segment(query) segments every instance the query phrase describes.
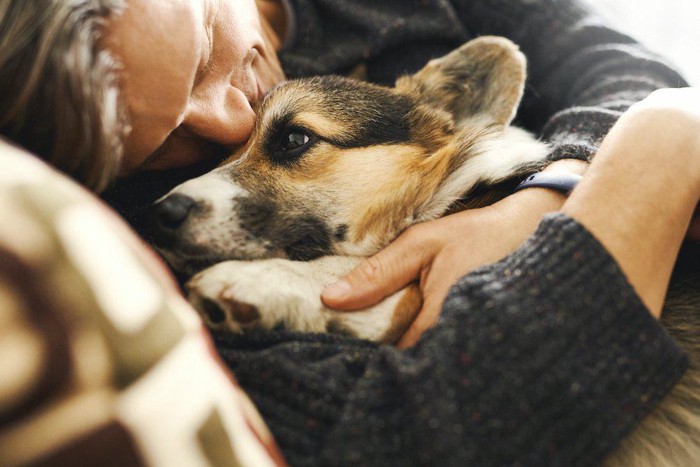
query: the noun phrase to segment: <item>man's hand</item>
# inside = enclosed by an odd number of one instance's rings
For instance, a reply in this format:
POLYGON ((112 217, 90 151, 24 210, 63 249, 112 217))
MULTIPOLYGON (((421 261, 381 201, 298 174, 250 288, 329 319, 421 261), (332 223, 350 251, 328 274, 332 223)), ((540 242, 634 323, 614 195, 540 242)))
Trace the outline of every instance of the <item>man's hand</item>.
MULTIPOLYGON (((532 234, 545 213, 558 210, 565 201, 565 196, 548 189, 533 188, 521 191, 489 207, 462 212, 411 227, 386 248, 365 261, 342 280, 323 291, 322 300, 329 307, 345 310, 353 310, 369 307, 414 281, 419 281, 424 300, 422 309, 414 322, 398 344, 399 348, 406 348, 416 343, 422 333, 436 323, 443 302, 450 288, 459 278, 480 266, 497 261, 511 253, 532 234)), ((584 163, 577 161, 561 161, 550 166, 549 170, 566 170, 582 173, 585 167, 584 163)))

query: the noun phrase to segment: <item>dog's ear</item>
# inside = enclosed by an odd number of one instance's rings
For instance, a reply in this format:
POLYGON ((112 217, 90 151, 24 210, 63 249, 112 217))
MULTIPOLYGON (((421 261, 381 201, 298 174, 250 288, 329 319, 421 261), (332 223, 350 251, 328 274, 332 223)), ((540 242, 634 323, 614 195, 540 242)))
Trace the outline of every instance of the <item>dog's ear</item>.
POLYGON ((515 44, 505 38, 493 36, 483 36, 467 43, 442 58, 432 60, 421 70, 413 75, 400 78, 396 84, 396 91, 417 96, 423 103, 444 109, 451 113, 458 128, 466 120, 475 117, 485 117, 497 124, 508 125, 514 117, 523 92, 526 73, 526 59, 515 44))

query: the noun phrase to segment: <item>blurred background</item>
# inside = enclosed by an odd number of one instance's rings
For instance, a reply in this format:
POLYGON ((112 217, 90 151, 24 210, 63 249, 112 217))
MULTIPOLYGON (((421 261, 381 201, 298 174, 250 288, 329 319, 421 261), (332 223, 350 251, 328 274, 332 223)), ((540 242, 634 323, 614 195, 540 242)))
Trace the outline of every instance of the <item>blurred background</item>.
POLYGON ((587 0, 590 5, 620 30, 632 36, 652 50, 662 54, 682 72, 691 85, 700 87, 700 0, 587 0))

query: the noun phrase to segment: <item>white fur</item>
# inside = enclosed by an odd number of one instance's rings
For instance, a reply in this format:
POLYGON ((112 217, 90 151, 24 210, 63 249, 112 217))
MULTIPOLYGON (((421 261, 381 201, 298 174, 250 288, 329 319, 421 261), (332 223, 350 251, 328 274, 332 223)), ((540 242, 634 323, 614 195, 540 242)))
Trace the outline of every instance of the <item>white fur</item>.
POLYGON ((206 199, 208 204, 212 209, 212 216, 223 216, 231 211, 232 198, 236 196, 244 196, 248 194, 246 190, 233 183, 223 174, 216 170, 188 181, 180 185, 175 188, 161 199, 176 193, 188 196, 194 199, 206 199))
POLYGON ((281 323, 286 329, 308 332, 325 332, 327 324, 331 321, 341 323, 343 327, 358 337, 378 341, 384 336, 398 303, 403 297, 405 292, 399 292, 371 309, 351 313, 334 311, 324 306, 320 299, 323 288, 336 280, 359 264, 363 258, 350 256, 328 256, 306 262, 299 262, 280 259, 253 261, 229 261, 218 264, 195 276, 188 284, 189 298, 200 312, 210 328, 238 332, 243 331, 242 326, 233 319, 230 308, 234 296, 236 302, 254 306, 260 314, 260 320, 254 324, 256 329, 270 330, 281 323), (202 305, 203 298, 217 303, 226 316, 226 321, 222 323, 212 323, 202 305))
MULTIPOLYGON (((232 181, 225 173, 231 168, 227 166, 224 170, 219 169, 183 183, 171 191, 166 197, 172 194, 181 194, 194 199, 198 206, 205 207, 206 211, 191 213, 186 220, 187 226, 187 242, 194 247, 200 246, 205 250, 215 252, 226 252, 235 247, 244 257, 257 257, 270 256, 267 239, 257 239, 252 242, 244 230, 236 227, 239 221, 235 214, 234 206, 235 198, 240 198, 248 196, 249 192, 232 181)), ((168 249, 160 249, 161 252, 175 269, 186 270, 187 261, 201 259, 197 257, 189 257, 180 251, 175 252, 168 249)))
POLYGON ((506 127, 502 135, 484 138, 475 145, 474 150, 476 154, 468 159, 466 163, 449 176, 437 193, 420 209, 421 214, 417 220, 419 222, 435 219, 443 215, 450 205, 462 195, 480 182, 497 182, 505 179, 513 173, 513 168, 523 164, 542 160, 546 157, 548 149, 547 145, 534 139, 531 134, 517 127, 506 127))

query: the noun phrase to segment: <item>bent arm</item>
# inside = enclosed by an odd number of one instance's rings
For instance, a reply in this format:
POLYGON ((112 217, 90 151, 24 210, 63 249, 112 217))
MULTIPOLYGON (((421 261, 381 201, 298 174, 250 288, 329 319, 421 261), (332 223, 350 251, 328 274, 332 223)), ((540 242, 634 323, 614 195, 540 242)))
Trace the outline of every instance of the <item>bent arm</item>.
POLYGON ((563 206, 562 211, 578 220, 602 243, 619 264, 632 285, 655 316, 659 317, 675 260, 688 228, 700 194, 700 91, 690 88, 677 90, 673 89, 658 91, 641 103, 636 105, 621 118, 604 141, 586 176, 563 206))

